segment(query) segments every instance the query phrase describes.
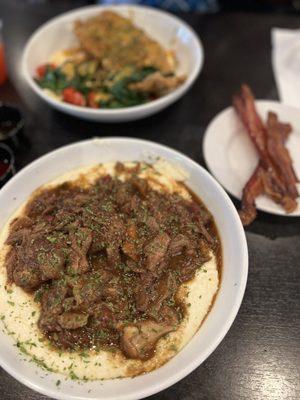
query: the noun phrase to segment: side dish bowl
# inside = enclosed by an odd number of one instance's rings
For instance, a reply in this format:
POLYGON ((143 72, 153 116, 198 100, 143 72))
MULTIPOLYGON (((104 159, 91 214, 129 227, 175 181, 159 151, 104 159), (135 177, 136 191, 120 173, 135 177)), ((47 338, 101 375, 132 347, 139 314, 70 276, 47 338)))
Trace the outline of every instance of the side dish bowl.
POLYGON ((90 6, 71 11, 54 18, 40 27, 29 39, 23 53, 22 64, 22 74, 33 91, 51 106, 61 111, 84 119, 97 121, 110 122, 130 121, 149 116, 165 108, 183 96, 195 81, 202 67, 204 55, 202 46, 196 34, 185 22, 174 16, 165 12, 146 7, 126 5, 122 6, 109 6, 109 10, 112 10, 126 17, 130 17, 134 24, 141 28, 152 38, 156 40, 167 49, 173 50, 178 62, 176 73, 186 75, 186 80, 178 88, 158 99, 142 105, 117 109, 95 109, 73 105, 59 101, 45 93, 42 88, 37 85, 33 77, 38 66, 48 62, 51 55, 55 52, 74 46, 76 39, 72 31, 74 22, 79 19, 85 20, 108 8, 104 6, 90 6))
POLYGON ((143 398, 163 390, 186 376, 201 364, 215 349, 227 333, 236 316, 244 294, 247 279, 248 265, 247 243, 242 225, 233 204, 223 189, 207 171, 189 158, 173 149, 148 141, 129 138, 95 138, 66 146, 52 152, 36 160, 21 171, 8 182, 0 192, 0 229, 16 209, 25 201, 35 189, 68 171, 87 165, 116 161, 140 161, 151 162, 160 157, 172 164, 180 166, 188 175, 186 183, 202 200, 214 217, 221 241, 223 264, 220 288, 212 309, 199 330, 189 343, 172 359, 160 368, 152 372, 132 378, 98 381, 76 382, 55 373, 46 373, 33 363, 29 363, 24 355, 20 356, 12 338, 6 334, 4 330, 0 329, 0 365, 9 373, 22 383, 39 392, 56 399, 103 399, 126 400, 143 398), (57 388, 58 379, 61 383, 57 388))

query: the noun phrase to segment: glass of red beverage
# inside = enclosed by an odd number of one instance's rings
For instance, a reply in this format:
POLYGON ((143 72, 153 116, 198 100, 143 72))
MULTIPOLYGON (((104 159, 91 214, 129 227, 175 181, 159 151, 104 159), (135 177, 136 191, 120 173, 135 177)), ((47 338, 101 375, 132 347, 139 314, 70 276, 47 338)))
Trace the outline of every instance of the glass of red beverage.
POLYGON ((2 20, 0 20, 0 85, 1 85, 6 81, 7 77, 7 71, 5 62, 4 47, 2 31, 2 25, 3 27, 2 20))

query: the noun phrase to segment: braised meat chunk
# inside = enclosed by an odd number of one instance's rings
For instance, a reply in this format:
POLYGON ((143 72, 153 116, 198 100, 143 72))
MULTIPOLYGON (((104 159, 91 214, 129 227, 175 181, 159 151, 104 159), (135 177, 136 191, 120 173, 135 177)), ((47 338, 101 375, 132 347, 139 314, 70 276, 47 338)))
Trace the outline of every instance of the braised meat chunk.
POLYGON ((77 181, 39 190, 28 203, 22 216, 12 222, 6 243, 9 247, 5 262, 9 284, 13 283, 30 293, 40 305, 38 327, 54 346, 61 349, 75 350, 117 348, 128 358, 146 360, 154 354, 157 342, 163 336, 177 329, 186 309, 181 300, 176 295, 181 284, 193 278, 198 268, 211 257, 211 252, 217 252, 220 245, 212 217, 200 201, 191 194, 191 200, 185 200, 182 196, 152 189, 150 182, 139 176, 140 166, 129 169, 119 162, 115 168, 115 177, 103 176, 92 184, 84 185, 77 181), (128 178, 122 180, 119 175, 125 172, 128 178))
POLYGON ((148 320, 136 325, 131 325, 124 328, 123 334, 121 340, 121 345, 124 352, 129 358, 138 359, 144 360, 149 358, 154 349, 157 342, 162 336, 174 330, 175 330, 175 326, 166 325, 149 320, 148 320))
POLYGON ((166 233, 161 233, 156 236, 146 245, 144 249, 144 253, 146 261, 145 264, 146 268, 153 272, 155 272, 156 267, 165 259, 165 256, 167 252, 169 243, 170 243, 170 238, 168 234, 166 233))

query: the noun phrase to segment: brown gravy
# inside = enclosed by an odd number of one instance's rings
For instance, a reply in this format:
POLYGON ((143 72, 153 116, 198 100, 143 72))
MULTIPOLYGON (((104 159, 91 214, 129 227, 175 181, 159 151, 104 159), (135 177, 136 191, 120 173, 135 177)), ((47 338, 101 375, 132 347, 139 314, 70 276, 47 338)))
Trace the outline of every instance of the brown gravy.
MULTIPOLYGON (((10 246, 5 263, 9 280, 33 295, 40 306, 39 328, 55 347, 73 350, 120 348, 126 357, 144 360, 152 357, 158 339, 171 331, 175 331, 186 311, 176 297, 179 286, 193 278, 197 269, 210 259, 211 250, 217 256, 219 275, 221 277, 221 245, 213 217, 197 197, 187 188, 193 198, 189 202, 177 194, 161 193, 150 188, 147 181, 138 177, 139 167, 129 171, 130 178, 124 182, 106 175, 89 187, 83 187, 76 183, 65 183, 53 188, 40 190, 28 203, 23 216, 18 218, 11 223, 9 236, 6 243, 10 246)), ((116 172, 123 172, 125 165, 117 163, 116 172)))

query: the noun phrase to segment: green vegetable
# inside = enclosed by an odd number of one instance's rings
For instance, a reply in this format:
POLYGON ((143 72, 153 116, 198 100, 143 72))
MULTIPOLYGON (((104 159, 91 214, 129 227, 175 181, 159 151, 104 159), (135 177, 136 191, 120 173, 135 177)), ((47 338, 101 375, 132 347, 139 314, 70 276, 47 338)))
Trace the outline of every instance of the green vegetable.
POLYGON ((68 77, 66 72, 72 68, 69 68, 70 61, 57 68, 47 67, 46 74, 41 78, 35 80, 44 89, 50 90, 59 95, 62 94, 63 90, 68 87, 72 87, 86 96, 91 92, 107 94, 108 99, 98 101, 101 108, 115 108, 128 107, 142 104, 150 100, 149 94, 129 89, 129 84, 141 81, 151 74, 155 72, 157 68, 151 67, 146 67, 139 69, 129 66, 116 73, 108 74, 99 68, 98 62, 94 60, 90 60, 79 64, 68 77))
POLYGON ((144 79, 149 75, 156 71, 156 69, 152 67, 145 67, 145 68, 138 70, 133 69, 133 74, 122 77, 118 80, 118 75, 114 78, 114 82, 115 82, 112 86, 107 88, 107 92, 113 96, 113 99, 106 102, 100 102, 101 107, 112 108, 128 107, 144 103, 150 100, 147 94, 128 89, 130 84, 131 83, 138 82, 144 79))
POLYGON ((48 89, 56 93, 58 93, 68 86, 69 86, 69 83, 64 73, 63 74, 59 68, 54 69, 47 67, 47 70, 43 78, 37 80, 37 83, 44 89, 48 89))

